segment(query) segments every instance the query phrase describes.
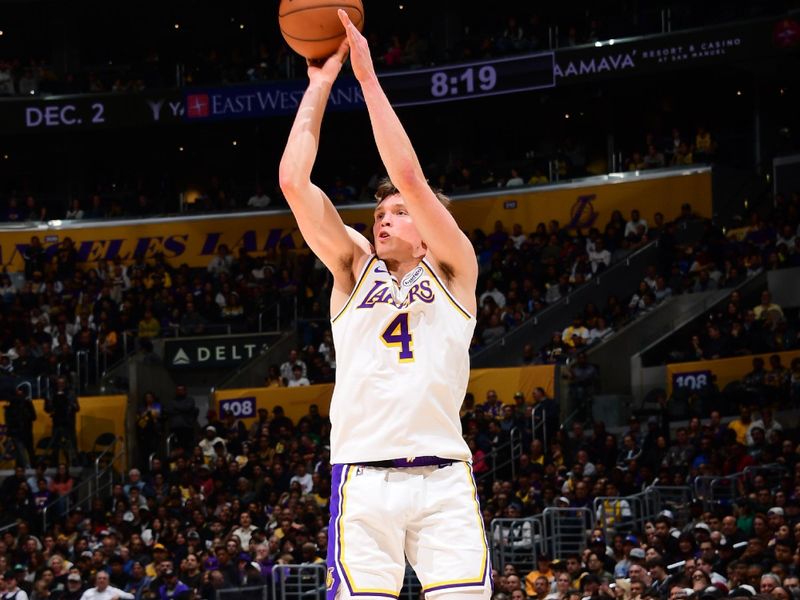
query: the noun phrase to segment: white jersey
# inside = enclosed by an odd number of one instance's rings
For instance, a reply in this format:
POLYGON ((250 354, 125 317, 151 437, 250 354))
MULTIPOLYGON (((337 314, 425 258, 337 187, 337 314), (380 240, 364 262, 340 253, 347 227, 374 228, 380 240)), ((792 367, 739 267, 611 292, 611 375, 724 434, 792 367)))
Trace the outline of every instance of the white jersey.
POLYGON ((469 378, 469 348, 476 320, 454 299, 425 259, 398 284, 380 259, 373 255, 368 260, 347 303, 332 320, 332 330, 337 356, 336 382, 331 405, 331 463, 338 464, 433 456, 470 461, 471 453, 462 436, 459 413, 469 378))

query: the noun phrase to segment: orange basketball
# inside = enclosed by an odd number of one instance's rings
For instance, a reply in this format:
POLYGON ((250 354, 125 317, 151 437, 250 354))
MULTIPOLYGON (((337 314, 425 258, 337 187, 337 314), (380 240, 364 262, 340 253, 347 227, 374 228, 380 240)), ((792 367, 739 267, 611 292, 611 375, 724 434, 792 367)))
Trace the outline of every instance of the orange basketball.
POLYGON ((353 23, 360 31, 363 27, 364 13, 362 0, 281 0, 279 7, 279 23, 281 31, 287 43, 295 52, 308 59, 323 59, 335 53, 345 36, 344 28, 337 14, 338 9, 344 9, 353 23))

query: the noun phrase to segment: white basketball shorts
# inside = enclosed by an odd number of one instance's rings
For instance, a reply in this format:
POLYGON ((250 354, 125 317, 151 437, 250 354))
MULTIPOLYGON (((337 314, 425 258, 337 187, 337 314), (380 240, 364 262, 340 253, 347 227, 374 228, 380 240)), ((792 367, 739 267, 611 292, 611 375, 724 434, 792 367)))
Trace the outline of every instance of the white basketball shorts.
POLYGON ((427 598, 453 591, 474 592, 474 598, 490 598, 492 591, 490 558, 471 468, 468 463, 456 461, 438 466, 388 468, 357 465, 333 465, 328 557, 328 600, 356 597, 380 597, 397 598, 402 588, 406 559, 415 571, 427 598))

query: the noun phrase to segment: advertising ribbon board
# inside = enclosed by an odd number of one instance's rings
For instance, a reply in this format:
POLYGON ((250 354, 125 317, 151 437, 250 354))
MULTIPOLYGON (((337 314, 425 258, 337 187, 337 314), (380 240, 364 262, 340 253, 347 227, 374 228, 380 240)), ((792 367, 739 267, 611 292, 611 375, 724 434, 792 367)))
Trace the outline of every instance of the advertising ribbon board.
MULTIPOLYGON (((127 263, 138 257, 150 259, 160 252, 172 266, 206 267, 221 244, 226 244, 235 256, 242 247, 256 257, 277 248, 305 249, 305 244, 290 211, 278 211, 186 216, 129 221, 72 221, 26 226, 0 227, 0 264, 10 272, 24 271, 23 254, 33 235, 38 235, 51 258, 67 236, 75 243, 79 263, 92 265, 101 259, 109 260, 119 256, 127 263)), ((635 208, 651 223, 655 212, 661 212, 667 221, 677 217, 684 202, 690 203, 695 213, 703 217, 711 217, 711 177, 709 168, 700 167, 664 173, 622 174, 592 178, 580 182, 462 196, 454 199, 451 210, 460 226, 469 232, 479 228, 486 232, 492 231, 497 220, 509 227, 516 223, 521 224, 524 231, 532 231, 538 223, 555 220, 568 230, 579 228, 585 231, 594 226, 603 227, 616 209, 626 216, 635 208)), ((340 208, 344 222, 370 237, 374 206, 370 204, 340 208)))

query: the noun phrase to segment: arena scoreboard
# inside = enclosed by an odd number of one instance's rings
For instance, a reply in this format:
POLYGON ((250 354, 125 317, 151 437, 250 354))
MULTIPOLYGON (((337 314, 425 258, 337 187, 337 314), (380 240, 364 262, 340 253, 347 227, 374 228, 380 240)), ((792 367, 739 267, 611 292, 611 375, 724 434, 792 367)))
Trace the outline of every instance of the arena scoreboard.
POLYGON ((449 102, 455 100, 514 93, 554 87, 556 83, 554 72, 554 52, 545 52, 501 58, 422 69, 379 73, 380 82, 393 106, 398 107, 449 102))

